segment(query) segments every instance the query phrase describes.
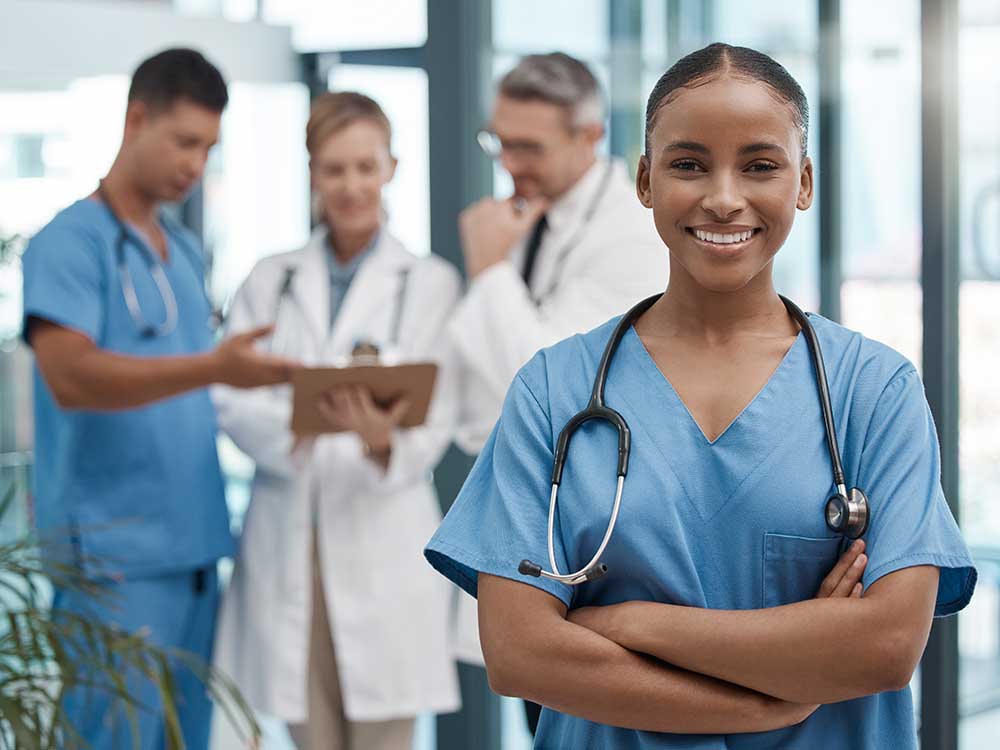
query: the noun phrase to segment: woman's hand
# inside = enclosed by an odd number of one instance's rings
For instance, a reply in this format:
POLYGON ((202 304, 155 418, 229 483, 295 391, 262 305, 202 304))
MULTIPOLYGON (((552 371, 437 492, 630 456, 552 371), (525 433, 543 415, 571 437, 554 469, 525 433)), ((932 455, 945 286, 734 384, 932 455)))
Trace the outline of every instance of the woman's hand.
MULTIPOLYGON (((861 578, 865 569, 868 559, 864 552, 865 544, 863 540, 856 540, 844 553, 822 583, 815 598, 860 598, 862 594, 861 578)), ((585 607, 569 611, 566 617, 569 621, 587 628, 621 644, 623 629, 629 621, 629 601, 616 605, 585 607)))
POLYGON ((393 431, 401 422, 409 407, 409 403, 403 399, 397 400, 387 409, 381 409, 374 401, 369 390, 362 386, 344 386, 329 391, 318 399, 317 409, 329 425, 337 430, 354 432, 359 435, 365 446, 367 454, 386 466, 391 452, 393 431))
POLYGON ((862 587, 861 580, 868 559, 864 552, 865 542, 859 539, 853 542, 844 553, 831 571, 822 582, 815 598, 862 598, 862 587))
MULTIPOLYGON (((632 601, 606 606, 584 607, 567 612, 567 620, 590 630, 629 649, 627 629, 633 620, 632 601)), ((844 553, 823 581, 815 598, 860 598, 862 594, 861 580, 868 558, 864 553, 865 543, 858 539, 844 553)), ((783 726, 789 726, 802 722, 818 708, 818 704, 803 704, 793 703, 768 696, 762 696, 764 700, 764 710, 783 726)))

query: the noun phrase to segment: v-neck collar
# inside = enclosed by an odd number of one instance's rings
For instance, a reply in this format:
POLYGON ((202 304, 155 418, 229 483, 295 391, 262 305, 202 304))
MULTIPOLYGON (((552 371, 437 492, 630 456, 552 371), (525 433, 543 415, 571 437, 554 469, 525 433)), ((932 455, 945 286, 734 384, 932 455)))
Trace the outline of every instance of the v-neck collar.
POLYGON ((629 328, 613 361, 607 387, 608 404, 614 408, 617 400, 622 406, 633 434, 633 451, 638 446, 654 446, 660 457, 650 456, 647 460, 666 463, 686 496, 704 520, 709 520, 725 506, 766 467, 772 454, 796 432, 795 428, 811 410, 816 412, 817 429, 822 429, 814 375, 804 335, 800 333, 764 386, 714 441, 709 441, 674 388, 656 365, 634 328, 629 328))
POLYGON ((751 411, 759 399, 766 399, 767 392, 775 380, 781 380, 779 375, 789 362, 797 356, 796 350, 801 344, 805 346, 804 335, 801 330, 791 345, 759 391, 750 399, 719 435, 713 439, 709 439, 688 406, 675 388, 653 359, 634 327, 629 328, 628 337, 632 339, 638 350, 637 355, 645 359, 644 365, 659 375, 666 389, 686 416, 694 430, 708 446, 718 445, 747 412, 751 411))

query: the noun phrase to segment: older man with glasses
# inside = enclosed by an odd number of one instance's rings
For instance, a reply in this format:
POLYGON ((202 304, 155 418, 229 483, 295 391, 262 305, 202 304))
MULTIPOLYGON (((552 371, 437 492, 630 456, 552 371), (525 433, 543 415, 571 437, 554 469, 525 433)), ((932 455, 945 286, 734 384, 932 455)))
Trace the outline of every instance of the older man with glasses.
MULTIPOLYGON (((668 263, 650 214, 640 205, 624 163, 597 155, 604 133, 605 107, 598 82, 585 64, 563 53, 527 56, 500 80, 491 120, 477 138, 480 144, 512 177, 514 194, 503 200, 484 198, 462 212, 459 224, 469 288, 448 330, 467 368, 459 446, 471 455, 479 452, 498 417, 506 391, 517 372, 535 352, 573 334, 587 331, 624 312, 636 301, 666 288, 668 263)), ((473 607, 461 607, 460 640, 474 641, 473 607)), ((459 643, 460 654, 470 662, 481 659, 478 642, 459 643)), ((529 710, 529 724, 533 731, 538 712, 529 710)))

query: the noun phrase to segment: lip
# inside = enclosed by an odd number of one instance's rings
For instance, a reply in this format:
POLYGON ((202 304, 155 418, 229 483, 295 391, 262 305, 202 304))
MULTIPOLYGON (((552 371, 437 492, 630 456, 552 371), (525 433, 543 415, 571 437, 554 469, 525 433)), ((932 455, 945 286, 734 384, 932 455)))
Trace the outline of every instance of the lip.
POLYGON ((698 246, 720 257, 729 258, 740 255, 744 249, 753 243, 763 228, 740 225, 700 225, 696 227, 686 227, 685 231, 698 246), (694 233, 695 229, 703 231, 724 234, 730 234, 748 231, 752 232, 750 238, 741 242, 722 244, 699 239, 694 233))

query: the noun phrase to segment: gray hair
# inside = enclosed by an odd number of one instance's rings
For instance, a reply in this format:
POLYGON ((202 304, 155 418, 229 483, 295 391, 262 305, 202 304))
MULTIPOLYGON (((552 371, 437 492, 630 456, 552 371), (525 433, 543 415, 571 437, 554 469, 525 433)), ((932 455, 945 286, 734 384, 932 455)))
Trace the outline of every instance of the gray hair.
POLYGON ((526 56, 500 80, 498 89, 501 95, 517 100, 539 100, 560 106, 568 110, 572 127, 602 123, 604 118, 604 105, 599 84, 590 69, 582 61, 560 52, 526 56))

